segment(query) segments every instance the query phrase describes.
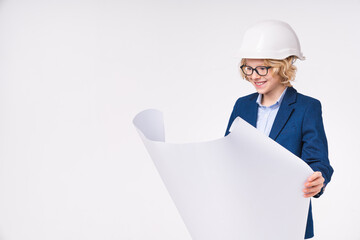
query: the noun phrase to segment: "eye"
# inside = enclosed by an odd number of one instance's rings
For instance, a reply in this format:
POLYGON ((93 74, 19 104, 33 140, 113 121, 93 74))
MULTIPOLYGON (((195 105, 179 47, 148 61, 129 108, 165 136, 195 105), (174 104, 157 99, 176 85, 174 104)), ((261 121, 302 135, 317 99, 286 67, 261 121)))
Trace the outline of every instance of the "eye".
POLYGON ((266 71, 267 68, 264 66, 260 66, 256 68, 260 71, 266 71))

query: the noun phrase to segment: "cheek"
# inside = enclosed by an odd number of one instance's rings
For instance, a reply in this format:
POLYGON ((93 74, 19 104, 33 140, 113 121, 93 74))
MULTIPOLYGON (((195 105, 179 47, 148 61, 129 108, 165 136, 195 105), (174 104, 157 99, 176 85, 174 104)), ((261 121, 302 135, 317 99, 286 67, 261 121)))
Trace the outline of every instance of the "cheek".
POLYGON ((275 74, 270 74, 272 75, 268 76, 268 80, 274 83, 279 83, 280 85, 281 81, 281 77, 279 75, 275 74))
POLYGON ((281 83, 281 76, 272 69, 269 69, 272 71, 269 71, 268 76, 269 74, 269 79, 270 77, 273 82, 277 82, 281 83))

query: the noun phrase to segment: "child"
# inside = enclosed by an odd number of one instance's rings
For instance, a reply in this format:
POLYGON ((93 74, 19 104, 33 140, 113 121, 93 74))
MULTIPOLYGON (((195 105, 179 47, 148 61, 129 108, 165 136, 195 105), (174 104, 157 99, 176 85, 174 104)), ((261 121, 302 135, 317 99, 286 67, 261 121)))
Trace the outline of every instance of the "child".
MULTIPOLYGON (((313 98, 300 94, 292 87, 291 82, 295 79, 296 68, 293 64, 296 59, 304 60, 300 47, 299 41, 294 31, 287 23, 273 20, 258 22, 248 29, 245 34, 240 51, 241 57, 240 70, 243 78, 250 82, 255 88, 257 93, 242 97, 237 100, 230 118, 225 135, 229 134, 229 130, 234 119, 239 116, 303 160, 315 171, 307 180, 304 187, 304 197, 320 197, 324 191, 326 185, 330 182, 333 171, 328 159, 328 150, 326 136, 324 130, 320 102, 313 98)), ((305 235, 305 239, 314 237, 311 204, 310 204, 305 235)), ((276 187, 281 191, 281 186, 276 187)))

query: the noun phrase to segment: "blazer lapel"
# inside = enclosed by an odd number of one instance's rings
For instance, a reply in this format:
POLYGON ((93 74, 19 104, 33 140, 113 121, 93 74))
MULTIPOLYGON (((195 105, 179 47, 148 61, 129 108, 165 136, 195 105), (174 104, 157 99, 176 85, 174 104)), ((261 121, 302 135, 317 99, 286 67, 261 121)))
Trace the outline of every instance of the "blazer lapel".
POLYGON ((293 104, 294 103, 296 102, 296 96, 297 92, 293 87, 289 87, 286 92, 281 105, 278 112, 272 127, 269 137, 273 139, 274 141, 277 138, 281 131, 284 127, 295 108, 293 104))

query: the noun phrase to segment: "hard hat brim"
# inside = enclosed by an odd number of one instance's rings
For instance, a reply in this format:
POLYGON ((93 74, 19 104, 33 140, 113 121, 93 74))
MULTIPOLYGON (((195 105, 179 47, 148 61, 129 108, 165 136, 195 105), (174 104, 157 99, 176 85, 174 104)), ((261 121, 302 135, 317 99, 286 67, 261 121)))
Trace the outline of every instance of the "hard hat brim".
POLYGON ((299 59, 301 60, 305 60, 305 58, 303 54, 294 49, 287 49, 280 52, 278 51, 267 51, 257 52, 241 50, 239 52, 238 57, 242 59, 244 58, 249 59, 273 59, 280 60, 285 59, 290 56, 295 56, 299 59))

